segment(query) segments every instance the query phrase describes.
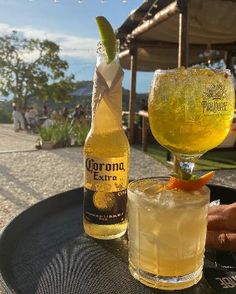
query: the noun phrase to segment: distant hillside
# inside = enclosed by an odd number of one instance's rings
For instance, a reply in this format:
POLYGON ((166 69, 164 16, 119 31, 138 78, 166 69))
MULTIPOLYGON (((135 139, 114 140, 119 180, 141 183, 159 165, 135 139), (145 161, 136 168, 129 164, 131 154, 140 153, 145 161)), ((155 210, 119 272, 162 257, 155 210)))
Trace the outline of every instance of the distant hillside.
POLYGON ((69 94, 71 94, 71 95, 76 97, 81 96, 90 96, 92 95, 93 83, 92 81, 81 81, 83 82, 78 82, 77 85, 78 88, 69 94))
MULTIPOLYGON (((74 102, 83 104, 84 105, 90 105, 91 101, 93 85, 93 81, 83 81, 77 83, 78 88, 71 93, 74 102)), ((122 90, 122 94, 123 102, 122 100, 123 109, 124 111, 128 111, 129 107, 129 97, 130 91, 124 88, 122 90)), ((147 98, 148 94, 137 94, 136 99, 136 110, 138 111, 140 107, 141 104, 141 100, 147 98)))
MULTIPOLYGON (((46 103, 49 108, 55 110, 59 110, 66 106, 70 111, 74 109, 77 104, 82 104, 85 108, 90 108, 91 104, 92 91, 93 87, 93 81, 81 81, 76 83, 76 89, 70 93, 72 97, 70 101, 63 101, 59 102, 53 100, 49 97, 47 101, 43 101, 39 99, 33 97, 29 99, 28 106, 33 106, 38 109, 39 112, 43 110, 43 104, 46 103)), ((5 118, 11 116, 12 109, 11 104, 12 106, 12 101, 0 101, 0 115, 5 118)), ((122 96, 123 100, 122 103, 124 111, 128 111, 129 107, 129 90, 123 88, 123 92, 122 96)), ((147 94, 137 94, 136 99, 136 110, 137 112, 140 108, 142 98, 147 99, 147 94)))

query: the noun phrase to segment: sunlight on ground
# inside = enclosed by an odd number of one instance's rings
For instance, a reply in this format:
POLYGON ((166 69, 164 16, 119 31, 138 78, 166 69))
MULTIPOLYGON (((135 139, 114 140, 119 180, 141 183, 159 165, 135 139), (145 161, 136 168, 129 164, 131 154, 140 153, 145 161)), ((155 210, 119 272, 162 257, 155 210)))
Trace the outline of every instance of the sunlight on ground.
POLYGON ((0 124, 0 153, 4 152, 17 151, 22 151, 35 150, 36 141, 38 137, 37 135, 30 134, 25 131, 23 131, 15 132, 12 124, 0 124))

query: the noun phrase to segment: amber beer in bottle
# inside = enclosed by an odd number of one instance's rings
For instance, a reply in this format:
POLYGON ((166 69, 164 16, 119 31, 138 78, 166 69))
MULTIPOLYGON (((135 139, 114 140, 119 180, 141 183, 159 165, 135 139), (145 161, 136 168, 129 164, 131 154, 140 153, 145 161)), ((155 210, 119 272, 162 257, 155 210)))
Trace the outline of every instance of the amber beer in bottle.
POLYGON ((94 81, 92 103, 92 117, 91 128, 85 142, 84 151, 84 164, 85 168, 84 185, 84 228, 86 233, 91 236, 98 239, 112 239, 120 237, 126 232, 127 226, 126 210, 128 177, 129 171, 129 143, 122 127, 122 85, 123 73, 117 56, 110 64, 107 64, 103 46, 99 43, 97 62, 94 77, 94 81))

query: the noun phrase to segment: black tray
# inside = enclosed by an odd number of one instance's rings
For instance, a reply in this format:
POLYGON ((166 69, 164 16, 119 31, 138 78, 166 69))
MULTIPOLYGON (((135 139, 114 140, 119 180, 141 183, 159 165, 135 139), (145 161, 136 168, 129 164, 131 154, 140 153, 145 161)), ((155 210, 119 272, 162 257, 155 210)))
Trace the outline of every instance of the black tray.
MULTIPOLYGON (((127 242, 126 237, 110 241, 98 241, 87 236, 83 233, 82 220, 82 202, 83 198, 82 187, 49 198, 37 204, 23 212, 10 223, 3 232, 0 239, 0 293, 47 294, 111 294, 171 293, 168 291, 164 291, 148 288, 131 277, 127 264, 127 242)), ((174 293, 193 293, 206 294, 210 293, 225 294, 236 294, 236 257, 234 253, 228 252, 207 252, 203 278, 197 285, 185 290, 170 292, 174 293), (217 261, 219 265, 215 266, 217 261)), ((213 199, 221 199, 221 203, 228 204, 236 201, 236 190, 219 186, 209 185, 213 199)))

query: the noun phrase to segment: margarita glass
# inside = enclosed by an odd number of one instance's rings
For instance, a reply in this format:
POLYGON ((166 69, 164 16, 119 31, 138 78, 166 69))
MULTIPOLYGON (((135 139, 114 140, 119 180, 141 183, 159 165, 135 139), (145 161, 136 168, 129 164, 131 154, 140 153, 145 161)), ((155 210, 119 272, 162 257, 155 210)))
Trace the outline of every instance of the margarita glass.
POLYGON ((149 98, 149 103, 148 107, 151 130, 156 140, 163 146, 173 153, 176 159, 176 171, 179 175, 184 177, 186 171, 188 174, 192 172, 194 164, 199 157, 207 151, 219 145, 226 137, 230 129, 233 117, 235 105, 234 98, 234 87, 231 75, 229 70, 218 70, 194 68, 180 68, 171 70, 157 70, 155 73, 149 98))

